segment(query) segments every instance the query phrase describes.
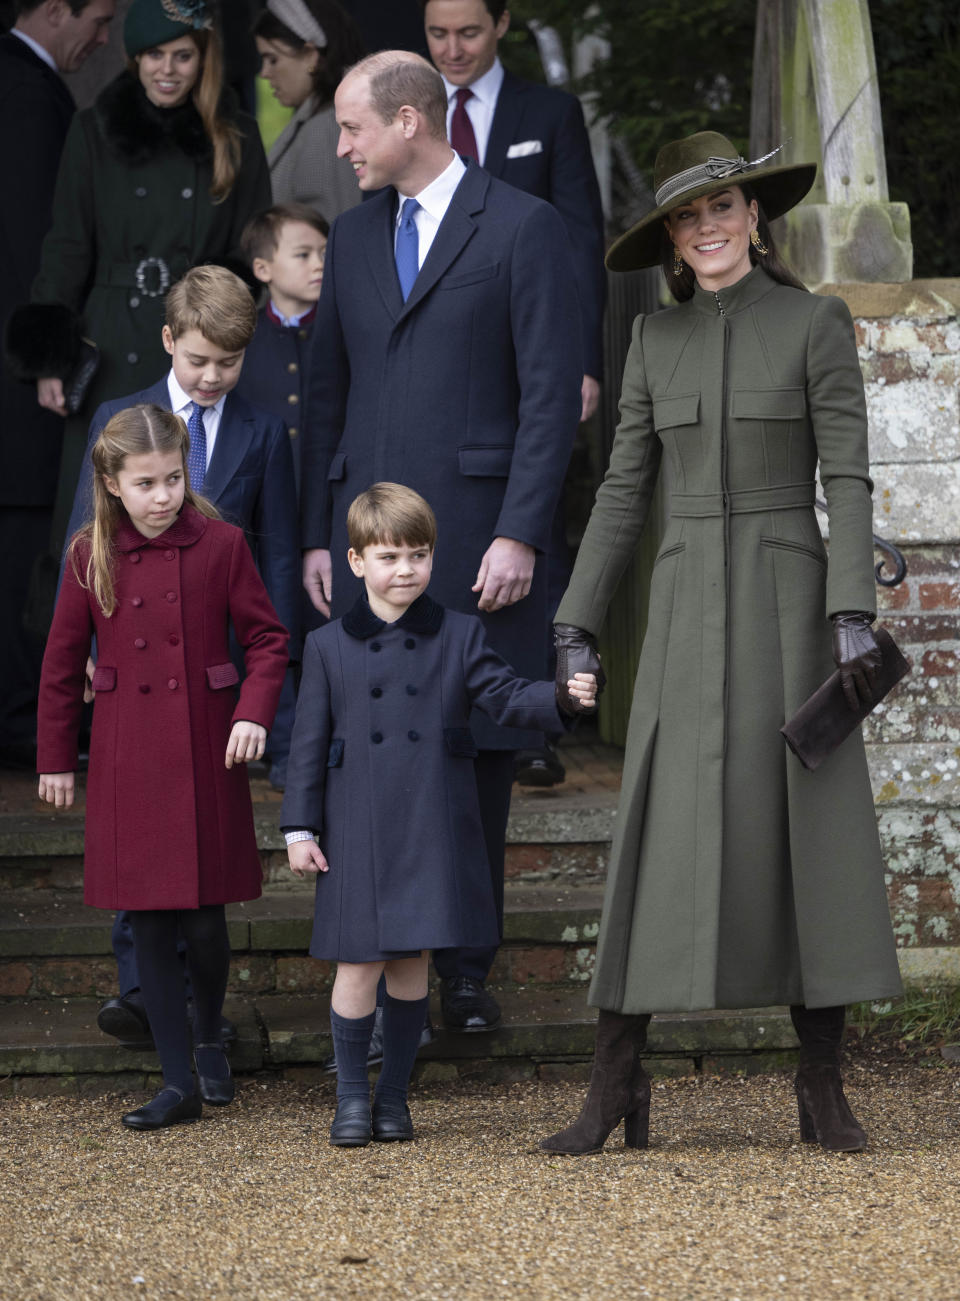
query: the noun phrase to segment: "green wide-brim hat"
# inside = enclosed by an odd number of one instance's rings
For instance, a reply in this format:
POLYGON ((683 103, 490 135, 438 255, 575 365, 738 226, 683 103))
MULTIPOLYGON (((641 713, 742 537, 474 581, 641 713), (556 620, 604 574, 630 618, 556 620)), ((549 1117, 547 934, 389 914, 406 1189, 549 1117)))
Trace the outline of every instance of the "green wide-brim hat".
POLYGON ((741 157, 730 141, 719 133, 706 131, 667 144, 658 152, 654 170, 655 207, 612 245, 606 256, 606 266, 613 271, 628 271, 660 264, 662 221, 670 211, 680 205, 724 187, 724 183, 751 186, 769 221, 782 215, 798 203, 809 191, 815 181, 817 166, 811 163, 787 165, 768 162, 779 150, 751 163, 741 157))
POLYGON ((131 58, 143 52, 199 30, 212 28, 212 18, 206 0, 132 0, 124 22, 124 44, 127 55, 131 58))

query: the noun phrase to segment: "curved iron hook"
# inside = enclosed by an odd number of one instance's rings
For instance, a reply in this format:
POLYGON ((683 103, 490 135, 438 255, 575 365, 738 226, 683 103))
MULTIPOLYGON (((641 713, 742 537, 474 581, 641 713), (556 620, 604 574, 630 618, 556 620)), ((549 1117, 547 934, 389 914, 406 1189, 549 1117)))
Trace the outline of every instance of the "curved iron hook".
MULTIPOLYGON (((875 576, 877 583, 885 587, 894 587, 902 583, 908 572, 907 561, 903 554, 894 544, 878 535, 872 534, 874 546, 884 553, 884 558, 875 566, 875 576), (894 565, 894 573, 890 576, 885 576, 883 571, 888 560, 894 565)), ((817 497, 815 503, 817 509, 824 513, 828 513, 826 503, 817 497)))

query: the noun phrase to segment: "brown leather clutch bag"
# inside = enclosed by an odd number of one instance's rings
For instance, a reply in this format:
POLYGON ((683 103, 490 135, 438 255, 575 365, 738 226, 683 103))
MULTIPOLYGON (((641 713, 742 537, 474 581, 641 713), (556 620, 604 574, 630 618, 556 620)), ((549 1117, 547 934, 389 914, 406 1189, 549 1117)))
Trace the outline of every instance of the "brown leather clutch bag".
POLYGON ((780 730, 791 750, 808 770, 815 770, 850 734, 902 678, 910 672, 912 665, 902 654, 889 633, 879 626, 874 632, 883 657, 872 700, 857 710, 850 709, 842 690, 839 670, 833 673, 809 698, 780 730))

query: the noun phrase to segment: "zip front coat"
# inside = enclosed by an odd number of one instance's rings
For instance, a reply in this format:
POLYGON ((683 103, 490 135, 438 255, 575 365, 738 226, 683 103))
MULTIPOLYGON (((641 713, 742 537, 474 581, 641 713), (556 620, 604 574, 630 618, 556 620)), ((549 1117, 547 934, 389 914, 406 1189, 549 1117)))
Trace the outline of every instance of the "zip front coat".
POLYGON ((557 621, 596 632, 642 531, 662 460, 668 479, 670 517, 653 570, 648 620, 631 711, 621 795, 590 1002, 623 1013, 795 1004, 817 1007, 896 995, 900 985, 871 790, 859 729, 815 772, 807 772, 787 748, 778 729, 834 670, 829 615, 841 611, 874 611, 871 494, 863 388, 849 312, 842 301, 779 285, 757 267, 736 284, 635 322, 623 383, 620 427, 557 621), (818 463, 831 521, 828 561, 814 514, 814 478, 818 463))
MULTIPOLYGON (((208 519, 188 505, 169 528, 151 541, 125 521, 114 538, 117 609, 106 619, 91 591, 81 586, 74 563, 68 558, 44 659, 38 718, 38 771, 45 773, 75 771, 85 663, 94 634, 98 650, 86 809, 84 864, 84 902, 98 908, 187 909, 259 897, 261 873, 245 764, 225 768, 226 745, 234 721, 247 720, 270 728, 288 661, 286 632, 277 619, 242 531, 221 521, 208 519), (230 623, 244 652, 246 673, 237 698, 239 675, 230 658, 230 623)), ((85 551, 78 554, 80 574, 84 572, 85 551)))

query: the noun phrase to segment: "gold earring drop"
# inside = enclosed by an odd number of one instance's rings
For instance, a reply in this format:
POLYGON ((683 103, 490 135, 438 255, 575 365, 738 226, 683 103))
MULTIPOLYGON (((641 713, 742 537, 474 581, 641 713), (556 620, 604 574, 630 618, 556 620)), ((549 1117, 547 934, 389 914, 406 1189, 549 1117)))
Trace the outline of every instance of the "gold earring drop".
POLYGON ((751 232, 750 240, 756 252, 760 255, 766 255, 769 251, 767 247, 762 241, 756 229, 751 232))
POLYGON ((673 252, 673 274, 678 277, 682 274, 685 264, 675 244, 673 252))

